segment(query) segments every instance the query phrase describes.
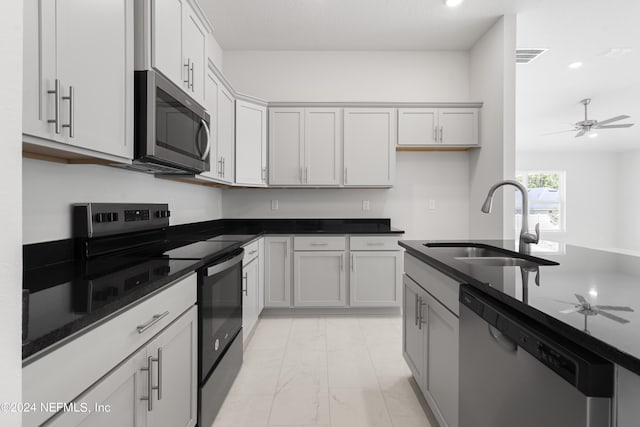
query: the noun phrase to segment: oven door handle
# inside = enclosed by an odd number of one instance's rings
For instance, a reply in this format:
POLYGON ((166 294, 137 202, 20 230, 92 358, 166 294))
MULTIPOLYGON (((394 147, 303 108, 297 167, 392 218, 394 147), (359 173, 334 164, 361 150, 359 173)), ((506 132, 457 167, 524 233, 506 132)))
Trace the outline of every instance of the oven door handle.
POLYGON ((244 250, 237 255, 221 263, 214 265, 205 269, 205 277, 208 277, 217 274, 238 263, 242 261, 244 254, 244 250))

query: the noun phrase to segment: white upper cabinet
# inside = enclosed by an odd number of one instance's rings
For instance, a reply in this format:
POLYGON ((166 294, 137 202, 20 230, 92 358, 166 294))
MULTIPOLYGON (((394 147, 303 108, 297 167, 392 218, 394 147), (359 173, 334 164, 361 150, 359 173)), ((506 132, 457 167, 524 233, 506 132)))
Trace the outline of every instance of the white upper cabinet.
POLYGON ((94 157, 131 159, 133 155, 133 72, 134 68, 133 35, 133 2, 122 0, 102 0, 90 2, 79 0, 56 1, 52 0, 26 0, 24 6, 24 102, 23 133, 34 138, 26 138, 25 142, 94 157), (67 145, 52 145, 43 140, 53 141, 67 145))
MULTIPOLYGON (((233 183, 235 178, 234 169, 235 135, 235 100, 233 95, 224 87, 220 85, 218 95, 218 156, 217 163, 220 173, 220 179, 225 182, 229 183, 233 183)), ((212 164, 214 159, 209 159, 212 164)))
POLYGON ((434 108, 400 108, 398 111, 398 145, 430 145, 438 143, 438 110, 434 108))
POLYGON ((152 18, 151 63, 154 68, 160 71, 197 101, 204 104, 207 69, 207 37, 209 32, 208 27, 196 11, 196 5, 186 0, 152 0, 151 4, 152 18))
POLYGON ((344 108, 344 186, 392 186, 395 170, 396 120, 396 114, 395 109, 376 108, 344 108))
POLYGON ((303 181, 304 149, 304 122, 305 110, 301 108, 271 108, 269 114, 269 185, 301 185, 303 181))
POLYGON ((340 109, 332 108, 307 108, 305 112, 305 135, 304 154, 305 158, 304 185, 328 185, 335 186, 340 185, 342 140, 342 117, 340 109))
POLYGON ((236 168, 236 183, 243 185, 262 186, 266 185, 266 159, 267 137, 266 133, 267 129, 267 108, 261 105, 242 100, 236 100, 236 154, 235 158, 236 168))
POLYGON ((479 144, 478 135, 478 108, 399 108, 398 113, 398 146, 475 146, 479 144))
POLYGON ((478 138, 478 109, 473 108, 469 109, 461 108, 441 108, 438 115, 440 143, 446 145, 476 145, 479 143, 478 138))

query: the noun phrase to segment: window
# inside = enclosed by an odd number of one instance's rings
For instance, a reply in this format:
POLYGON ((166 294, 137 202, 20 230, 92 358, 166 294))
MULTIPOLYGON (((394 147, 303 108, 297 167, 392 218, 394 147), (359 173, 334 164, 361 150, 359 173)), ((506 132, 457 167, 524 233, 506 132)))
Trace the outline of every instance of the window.
MULTIPOLYGON (((516 173, 516 180, 523 184, 528 189, 529 209, 529 224, 531 231, 536 223, 540 223, 540 230, 545 231, 565 232, 565 219, 566 215, 565 206, 565 171, 522 171, 516 173)), ((516 229, 520 230, 522 218, 522 199, 520 193, 516 192, 516 229)))

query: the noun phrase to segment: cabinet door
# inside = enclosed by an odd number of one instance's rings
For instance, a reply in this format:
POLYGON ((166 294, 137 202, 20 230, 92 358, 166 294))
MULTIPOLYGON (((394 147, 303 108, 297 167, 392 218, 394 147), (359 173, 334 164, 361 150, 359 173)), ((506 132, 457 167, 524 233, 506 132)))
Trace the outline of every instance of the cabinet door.
POLYGON ((422 316, 426 318, 427 340, 427 347, 426 364, 427 368, 426 383, 426 398, 435 412, 438 419, 444 419, 443 427, 458 427, 458 376, 459 368, 458 364, 459 322, 458 318, 435 299, 426 294, 427 306, 427 313, 422 316))
POLYGON ((221 86, 218 96, 218 161, 220 162, 221 174, 221 180, 230 183, 234 181, 234 152, 235 140, 234 136, 235 122, 235 101, 233 95, 225 88, 221 86))
POLYGON ((186 73, 186 62, 182 61, 183 57, 182 52, 182 30, 184 22, 183 13, 185 9, 186 0, 155 0, 151 2, 153 23, 152 26, 152 61, 153 67, 160 71, 168 78, 180 87, 185 87, 186 73))
POLYGON ((345 281, 345 254, 341 251, 320 251, 316 252, 294 252, 294 294, 295 306, 310 307, 319 307, 346 306, 345 281))
POLYGON ((153 386, 158 385, 158 390, 153 391, 152 411, 147 412, 148 426, 159 427, 192 427, 196 425, 197 419, 197 349, 198 345, 197 324, 197 308, 194 306, 156 337, 147 347, 148 356, 154 357, 158 361, 151 363, 153 386))
POLYGON ((56 1, 57 68, 61 87, 60 117, 63 125, 62 134, 67 143, 101 152, 129 158, 133 156, 133 2, 125 0, 101 0, 88 2, 81 0, 56 1))
POLYGON ((246 343, 258 319, 258 259, 256 258, 243 267, 243 342, 246 343))
POLYGON ((341 109, 307 108, 305 114, 305 145, 304 149, 305 157, 304 184, 311 185, 339 185, 341 176, 342 126, 341 109))
POLYGON ((269 185, 299 185, 303 183, 304 152, 304 108, 274 108, 269 110, 269 185))
POLYGON ((220 179, 221 169, 220 163, 218 161, 218 104, 219 88, 220 84, 212 71, 208 69, 205 87, 205 99, 204 104, 210 116, 210 147, 209 152, 210 166, 210 170, 202 173, 201 175, 211 178, 220 179))
POLYGON ((395 163, 395 142, 396 130, 395 109, 372 108, 370 109, 344 109, 344 186, 389 186, 393 183, 395 163))
POLYGON ((260 315, 264 308, 265 302, 265 295, 264 291, 265 283, 265 239, 261 238, 258 242, 259 247, 258 258, 258 315, 260 315))
POLYGON ((236 183, 248 185, 264 185, 263 156, 263 149, 266 145, 266 108, 259 105, 240 100, 237 100, 236 106, 236 183))
POLYGON ((408 145, 412 146, 421 145, 432 145, 438 143, 438 110, 433 108, 400 108, 398 111, 398 145, 408 145))
POLYGON ((55 120, 56 115, 55 100, 55 94, 48 92, 55 90, 55 84, 57 77, 56 58, 55 15, 55 1, 24 0, 23 55, 23 134, 59 141, 63 140, 62 136, 56 133, 54 123, 49 123, 48 120, 55 120))
POLYGON ((291 237, 265 237, 265 302, 265 307, 289 307, 291 304, 291 237))
POLYGON ((424 389, 426 372, 425 357, 425 335, 419 315, 423 292, 419 286, 412 281, 406 274, 403 279, 403 355, 417 383, 421 389, 424 389))
POLYGON ((74 411, 61 412, 45 425, 52 427, 70 427, 74 426, 91 427, 109 427, 113 426, 126 427, 145 427, 147 422, 147 402, 141 399, 146 398, 148 374, 140 369, 145 367, 147 362, 147 352, 144 348, 131 356, 114 370, 90 388, 72 403, 77 407, 78 412, 74 411), (80 412, 84 404, 90 412, 80 412))
POLYGON ((469 109, 459 108, 440 108, 438 122, 439 120, 440 143, 447 145, 478 145, 478 109, 473 108, 469 109))
POLYGON ((182 53, 183 64, 188 64, 188 67, 184 67, 185 77, 185 88, 198 102, 202 103, 204 99, 205 81, 207 66, 207 54, 206 43, 208 34, 202 25, 199 19, 188 3, 183 4, 183 16, 182 53))
POLYGON ((391 307, 401 305, 402 251, 373 251, 363 252, 351 252, 350 261, 350 305, 368 307, 391 307))

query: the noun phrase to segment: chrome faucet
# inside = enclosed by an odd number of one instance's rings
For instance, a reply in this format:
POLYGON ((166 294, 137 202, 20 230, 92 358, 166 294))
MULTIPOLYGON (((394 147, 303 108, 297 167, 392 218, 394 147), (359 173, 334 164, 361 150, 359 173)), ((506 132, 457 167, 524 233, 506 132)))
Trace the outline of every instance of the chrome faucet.
POLYGON ((519 252, 527 255, 530 251, 530 244, 536 244, 539 242, 540 234, 539 223, 536 224, 535 229, 535 234, 529 232, 528 223, 529 210, 528 207, 528 193, 526 187, 517 181, 513 180, 505 180, 497 183, 491 187, 485 200, 482 206, 481 211, 485 213, 490 213, 491 211, 494 193, 500 187, 506 185, 511 185, 517 188, 522 194, 522 225, 519 240, 519 252))

